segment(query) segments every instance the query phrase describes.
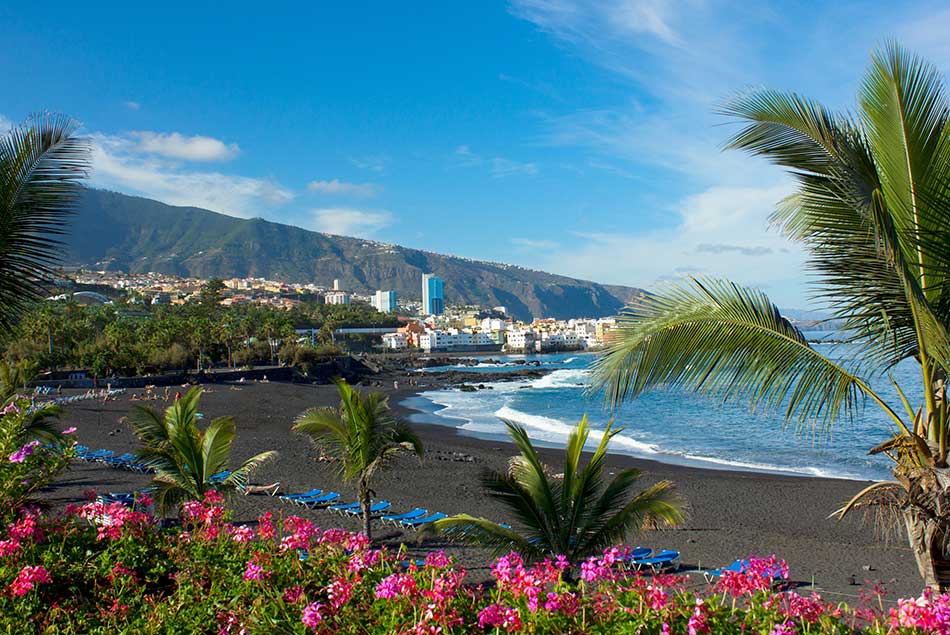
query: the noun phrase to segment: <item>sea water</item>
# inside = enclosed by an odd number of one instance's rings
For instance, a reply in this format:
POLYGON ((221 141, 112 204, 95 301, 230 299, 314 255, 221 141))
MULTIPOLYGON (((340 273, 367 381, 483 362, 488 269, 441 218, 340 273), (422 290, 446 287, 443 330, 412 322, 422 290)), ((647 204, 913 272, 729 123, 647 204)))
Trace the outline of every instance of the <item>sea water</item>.
MULTIPOLYGON (((830 432, 817 432, 811 428, 797 429, 778 416, 752 412, 740 404, 726 404, 701 396, 667 390, 652 391, 611 411, 605 407, 603 396, 588 394, 589 366, 597 357, 592 353, 569 353, 532 356, 495 356, 502 364, 480 363, 476 366, 447 366, 426 371, 459 370, 482 372, 487 389, 469 393, 453 389, 426 391, 402 403, 420 412, 412 415, 413 421, 453 426, 464 434, 487 439, 507 439, 504 419, 523 425, 534 441, 545 446, 563 447, 572 429, 585 413, 592 429, 591 442, 596 444, 611 417, 622 430, 611 442, 611 451, 664 462, 708 468, 756 471, 793 475, 875 480, 888 478, 890 461, 884 456, 869 456, 867 450, 889 438, 893 426, 872 402, 866 403, 853 418, 841 417, 830 432), (529 367, 518 361, 536 361, 553 372, 542 377, 508 382, 497 381, 498 374, 529 367)), ((916 405, 921 399, 919 366, 911 359, 889 371, 916 405)), ((869 378, 871 385, 900 413, 904 412, 887 376, 869 378)), ((842 346, 815 344, 816 349, 834 358, 842 356, 842 346)))

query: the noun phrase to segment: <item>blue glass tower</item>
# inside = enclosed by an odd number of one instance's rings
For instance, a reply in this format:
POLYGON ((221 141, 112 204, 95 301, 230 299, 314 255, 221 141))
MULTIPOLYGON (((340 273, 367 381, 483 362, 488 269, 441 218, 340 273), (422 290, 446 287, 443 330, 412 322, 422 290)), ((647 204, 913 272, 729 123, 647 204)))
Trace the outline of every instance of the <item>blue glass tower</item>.
POLYGON ((422 280, 422 305, 423 314, 428 315, 438 315, 444 313, 443 284, 442 279, 432 274, 424 274, 422 280))

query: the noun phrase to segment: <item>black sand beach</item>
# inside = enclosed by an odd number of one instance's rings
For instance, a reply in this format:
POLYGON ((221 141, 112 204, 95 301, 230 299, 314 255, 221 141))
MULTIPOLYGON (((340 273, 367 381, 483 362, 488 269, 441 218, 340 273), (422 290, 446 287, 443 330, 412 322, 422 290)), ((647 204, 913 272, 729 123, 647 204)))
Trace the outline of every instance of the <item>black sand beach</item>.
MULTIPOLYGON (((614 454, 609 461, 609 471, 631 466, 644 470, 643 485, 662 479, 673 480, 690 505, 688 521, 678 529, 653 532, 629 539, 631 544, 681 550, 684 568, 721 566, 746 555, 775 553, 789 562, 792 577, 805 591, 818 590, 829 600, 854 602, 868 583, 883 582, 890 597, 915 595, 921 588, 913 556, 903 536, 888 545, 876 539, 874 529, 852 520, 839 523, 826 516, 865 485, 861 482, 699 469, 658 463, 614 454)), ((341 484, 332 464, 319 461, 309 441, 289 431, 295 417, 306 408, 338 404, 335 386, 270 382, 206 386, 200 409, 209 418, 232 414, 239 428, 233 456, 236 462, 262 450, 278 450, 280 457, 260 470, 252 481, 263 484, 280 481, 283 493, 303 491, 315 487, 340 491, 347 502, 353 499, 353 488, 341 484)), ((462 512, 510 522, 503 508, 485 496, 477 478, 485 468, 503 469, 514 450, 512 445, 460 436, 451 428, 434 425, 416 425, 428 451, 425 460, 403 457, 374 481, 377 498, 391 501, 397 513, 418 506, 451 514, 462 512)), ((62 424, 77 426, 80 444, 122 452, 136 449, 135 437, 121 419, 136 402, 160 409, 168 403, 161 401, 130 401, 143 390, 130 390, 113 402, 84 401, 67 407, 62 424)), ((146 485, 149 477, 94 464, 76 462, 47 495, 54 508, 81 500, 86 490, 123 491, 146 485)), ((487 579, 489 556, 478 549, 444 545, 437 539, 377 526, 377 539, 394 546, 404 541, 420 553, 443 547, 471 571, 471 580, 487 579)), ((236 496, 233 503, 235 521, 251 522, 262 512, 310 514, 318 525, 357 529, 357 523, 325 511, 308 511, 265 496, 236 496)), ((409 412, 398 403, 413 393, 405 387, 397 391, 383 382, 392 404, 402 416, 409 412)), ((562 459, 560 451, 543 451, 556 472, 562 459)))

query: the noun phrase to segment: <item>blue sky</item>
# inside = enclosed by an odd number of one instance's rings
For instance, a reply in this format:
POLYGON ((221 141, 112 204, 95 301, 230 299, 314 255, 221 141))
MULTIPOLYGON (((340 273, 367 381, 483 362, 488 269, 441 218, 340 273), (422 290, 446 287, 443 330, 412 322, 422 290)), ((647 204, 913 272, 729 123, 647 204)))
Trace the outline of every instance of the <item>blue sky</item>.
POLYGON ((481 259, 506 262, 599 281, 651 288, 684 274, 722 275, 765 288, 781 306, 802 308, 807 298, 801 252, 766 227, 771 206, 792 187, 782 172, 739 154, 719 151, 731 128, 713 112, 725 98, 744 87, 765 85, 798 91, 836 107, 850 108, 870 50, 892 36, 945 69, 950 65, 950 11, 936 3, 729 3, 710 0, 513 0, 507 2, 371 3, 229 3, 227 11, 199 2, 133 6, 140 3, 11 3, 0 7, 0 62, 7 88, 0 96, 0 126, 41 110, 63 111, 79 119, 96 144, 93 184, 181 204, 481 259))

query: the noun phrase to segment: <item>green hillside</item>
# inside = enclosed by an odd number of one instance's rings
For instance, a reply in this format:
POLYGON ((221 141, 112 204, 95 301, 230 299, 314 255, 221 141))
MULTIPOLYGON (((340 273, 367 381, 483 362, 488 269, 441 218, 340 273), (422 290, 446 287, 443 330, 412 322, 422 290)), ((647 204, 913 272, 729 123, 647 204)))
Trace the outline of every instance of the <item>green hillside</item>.
POLYGON ((476 261, 366 240, 320 233, 258 219, 240 219, 198 208, 171 206, 152 200, 99 190, 89 190, 83 195, 68 243, 67 264, 134 272, 153 271, 194 277, 263 277, 288 281, 327 284, 337 277, 347 289, 368 293, 376 289, 396 289, 404 298, 420 298, 422 273, 434 273, 444 278, 446 302, 506 306, 515 317, 597 317, 615 314, 639 289, 604 285, 497 263, 476 261))

